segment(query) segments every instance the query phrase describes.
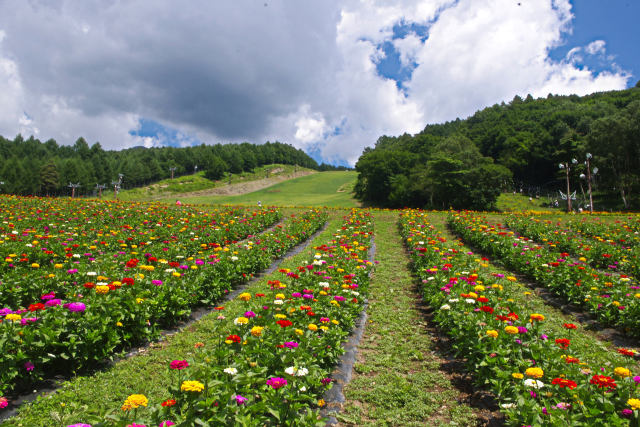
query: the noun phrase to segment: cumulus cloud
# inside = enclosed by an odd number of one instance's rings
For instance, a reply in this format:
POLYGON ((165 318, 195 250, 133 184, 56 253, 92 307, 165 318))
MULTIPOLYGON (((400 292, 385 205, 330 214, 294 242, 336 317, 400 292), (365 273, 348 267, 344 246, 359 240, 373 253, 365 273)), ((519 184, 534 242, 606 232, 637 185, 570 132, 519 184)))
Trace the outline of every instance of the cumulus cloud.
POLYGON ((178 6, 170 0, 106 3, 96 0, 80 2, 6 0, 0 7, 0 134, 11 137, 19 132, 71 144, 79 135, 110 148, 208 143, 277 140, 319 153, 325 161, 354 163, 364 147, 373 145, 379 136, 418 132, 428 123, 463 117, 484 106, 513 98, 514 94, 584 93, 625 87, 629 75, 612 63, 609 70, 598 72, 578 65, 584 55, 605 55, 606 44, 601 39, 570 51, 564 60, 554 61, 548 56, 551 49, 561 45, 573 22, 569 0, 517 3, 506 0, 403 0, 390 3, 383 0, 295 2, 281 0, 221 2, 195 1, 178 6), (400 90, 398 82, 380 72, 385 42, 396 51, 399 67, 406 73, 400 90), (150 136, 137 134, 142 120, 152 120, 172 131, 150 136), (416 34, 411 25, 423 27, 426 34, 416 34), (410 28, 399 35, 397 27, 410 28))

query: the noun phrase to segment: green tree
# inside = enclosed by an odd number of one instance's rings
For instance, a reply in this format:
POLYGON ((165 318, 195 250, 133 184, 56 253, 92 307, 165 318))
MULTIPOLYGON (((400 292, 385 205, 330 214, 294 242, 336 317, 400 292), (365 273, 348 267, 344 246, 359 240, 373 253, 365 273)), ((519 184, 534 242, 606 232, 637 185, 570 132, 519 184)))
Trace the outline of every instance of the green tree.
POLYGON ((56 165, 53 161, 49 161, 49 162, 42 166, 40 170, 40 187, 42 192, 48 196, 57 190, 59 178, 56 165))

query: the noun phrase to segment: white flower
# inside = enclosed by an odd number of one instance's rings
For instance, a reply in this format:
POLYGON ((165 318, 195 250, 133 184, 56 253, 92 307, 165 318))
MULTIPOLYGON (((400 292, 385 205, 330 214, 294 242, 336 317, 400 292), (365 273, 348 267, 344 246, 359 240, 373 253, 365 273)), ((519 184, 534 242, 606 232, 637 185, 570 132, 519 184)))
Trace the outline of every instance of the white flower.
POLYGON ((229 368, 226 368, 222 371, 230 375, 234 375, 238 372, 236 368, 232 367, 227 367, 229 368))
POLYGON ((360 295, 359 292, 355 291, 351 291, 351 294, 355 296, 359 296, 360 295))
POLYGON ((307 375, 309 371, 308 370, 307 368, 298 368, 293 366, 285 369, 285 373, 292 376, 303 376, 307 375))
POLYGON ((96 272, 90 271, 85 274, 88 276, 96 276, 97 274, 96 272))
POLYGON ((517 406, 516 405, 515 403, 506 403, 499 405, 504 409, 509 409, 517 406))
POLYGON ((283 303, 283 301, 281 300, 274 300, 274 302, 273 303, 277 305, 282 305, 283 303))
POLYGON ((453 298, 448 300, 450 301, 448 302, 455 303, 459 301, 459 299, 457 298, 453 298))
POLYGON ((299 389, 301 392, 306 392, 307 388, 304 386, 299 389))
POLYGON ((450 310, 451 307, 449 306, 451 305, 445 304, 441 306, 441 310, 450 310))
POLYGON ((467 271, 462 271, 461 274, 463 275, 467 275, 470 273, 467 271))
POLYGON ((317 284, 321 287, 325 287, 326 288, 330 287, 330 284, 327 282, 320 282, 317 284))
POLYGON ((464 300, 466 301, 465 302, 469 304, 475 304, 476 301, 474 299, 468 298, 464 300))
POLYGON ((426 279, 429 281, 433 280, 436 278, 432 276, 426 279))
POLYGON ((321 254, 317 254, 313 257, 316 259, 318 259, 322 258, 322 255, 321 254))
POLYGON ((320 260, 314 260, 313 263, 313 265, 319 266, 324 264, 324 261, 320 260))
POLYGON ((230 260, 231 259, 233 261, 237 261, 238 259, 238 257, 236 256, 231 256, 230 260))
POLYGON ((420 245, 424 245, 424 241, 419 241, 418 244, 420 245))
POLYGON ((172 273, 176 271, 175 269, 171 268, 169 269, 165 269, 164 272, 167 273, 172 273))
POLYGON ((543 388, 544 387, 544 383, 541 382, 541 381, 533 379, 527 379, 523 381, 525 386, 537 389, 543 388))

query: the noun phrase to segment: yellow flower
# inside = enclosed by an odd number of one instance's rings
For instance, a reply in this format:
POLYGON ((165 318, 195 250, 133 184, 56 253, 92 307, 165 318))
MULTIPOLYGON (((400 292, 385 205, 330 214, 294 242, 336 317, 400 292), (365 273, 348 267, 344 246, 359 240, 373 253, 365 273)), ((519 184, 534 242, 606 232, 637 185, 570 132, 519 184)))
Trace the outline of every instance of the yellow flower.
POLYGON ((543 377, 544 373, 544 372, 541 368, 533 367, 532 368, 528 368, 525 372, 526 375, 532 377, 536 378, 540 378, 543 377))
POLYGON ((125 411, 132 409, 138 408, 138 407, 142 406, 146 407, 148 403, 148 399, 144 395, 140 394, 131 394, 125 401, 121 409, 125 411))
POLYGON ((505 326, 505 332, 509 334, 514 334, 514 335, 519 333, 519 331, 517 327, 509 325, 511 326, 505 326))
POLYGON ((58 263, 54 265, 54 268, 59 269, 63 268, 63 264, 60 264, 58 263))
POLYGON ((485 290, 485 287, 481 285, 476 285, 474 288, 475 291, 477 292, 481 292, 485 290))
POLYGON ((486 335, 491 337, 493 338, 497 338, 498 334, 498 331, 494 330, 487 330, 486 333, 486 335))
POLYGON ((304 331, 300 329, 295 329, 295 331, 294 331, 297 335, 302 336, 304 333, 304 331))
POLYGON ((622 367, 616 367, 614 370, 615 375, 617 375, 621 377, 627 377, 631 376, 631 373, 629 369, 622 367))
POLYGON ((235 319, 234 322, 235 325, 244 325, 248 323, 249 321, 249 319, 245 317, 239 317, 235 319))
POLYGON ((18 314, 10 313, 5 316, 5 319, 8 320, 15 321, 13 322, 19 321, 21 320, 21 316, 18 314))
POLYGON ((39 268, 41 266, 37 263, 33 263, 32 262, 31 267, 35 268, 39 268))
POLYGON ((281 293, 277 293, 279 294, 276 294, 275 298, 278 299, 282 300, 283 299, 285 298, 285 295, 281 293))
POLYGON ((309 324, 308 327, 309 330, 313 331, 317 331, 318 328, 317 325, 313 324, 309 324))
POLYGON ((116 326, 121 327, 123 326, 122 322, 118 321, 117 323, 116 321, 116 326))
POLYGON ((285 319, 287 316, 283 314, 276 314, 274 317, 278 319, 285 319))
POLYGON ((633 410, 637 410, 640 409, 640 399, 635 398, 632 398, 628 399, 627 403, 633 410))
POLYGON ((201 382, 197 381, 184 381, 181 386, 181 390, 183 391, 194 392, 200 392, 204 390, 204 386, 201 382))
POLYGON ((251 334, 252 336, 257 337, 261 336, 264 327, 258 326, 254 326, 251 330, 251 334))
POLYGON ((238 299, 239 299, 243 301, 249 301, 251 298, 251 294, 246 292, 239 294, 238 299))
POLYGON ((99 294, 105 294, 109 292, 110 290, 110 288, 106 285, 97 285, 95 288, 96 293, 99 294))
POLYGON ((545 316, 541 314, 535 313, 534 313, 530 315, 530 320, 531 322, 538 321, 543 321, 545 320, 545 316))
POLYGON ((523 374, 519 373, 512 373, 512 377, 516 379, 523 379, 523 374))
MULTIPOLYGON (((317 405, 320 407, 324 407, 326 403, 324 399, 320 399, 319 401, 318 399, 317 405)), ((631 399, 634 400, 638 400, 636 399, 631 399)))

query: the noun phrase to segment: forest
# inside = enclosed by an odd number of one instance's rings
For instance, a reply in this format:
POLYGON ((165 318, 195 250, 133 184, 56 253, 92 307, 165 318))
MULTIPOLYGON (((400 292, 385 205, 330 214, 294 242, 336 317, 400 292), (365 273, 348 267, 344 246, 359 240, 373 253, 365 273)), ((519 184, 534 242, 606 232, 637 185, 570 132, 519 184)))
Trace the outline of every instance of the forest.
POLYGON ((376 206, 397 207, 492 209, 500 191, 523 191, 531 195, 554 194, 559 198, 558 190, 566 191, 567 170, 558 166, 562 163, 570 168, 571 191, 584 192, 587 184, 582 176, 591 175, 595 196, 600 206, 627 210, 640 209, 640 81, 635 87, 626 90, 597 93, 585 96, 549 96, 537 99, 529 95, 524 99, 516 95, 511 102, 498 104, 481 110, 466 119, 430 125, 416 135, 381 136, 373 148, 366 148, 356 164, 358 175, 356 194, 362 201, 376 206), (585 162, 587 153, 591 154, 590 168, 597 168, 597 174, 587 173, 585 162))
POLYGON ((71 195, 69 184, 80 184, 75 195, 93 195, 97 185, 104 185, 108 188, 122 176, 121 188, 136 187, 170 177, 173 171, 174 177, 205 170, 205 176, 212 180, 220 179, 228 173, 241 173, 263 165, 275 163, 296 165, 313 169, 326 170, 335 168, 324 164, 320 165, 303 151, 290 145, 278 142, 259 144, 250 143, 205 145, 181 148, 167 147, 149 148, 137 147, 116 151, 103 149, 98 141, 90 146, 84 138, 78 138, 73 145, 60 145, 53 139, 42 142, 32 137, 25 139, 20 134, 12 140, 0 137, 0 183, 0 192, 23 195, 71 195))

